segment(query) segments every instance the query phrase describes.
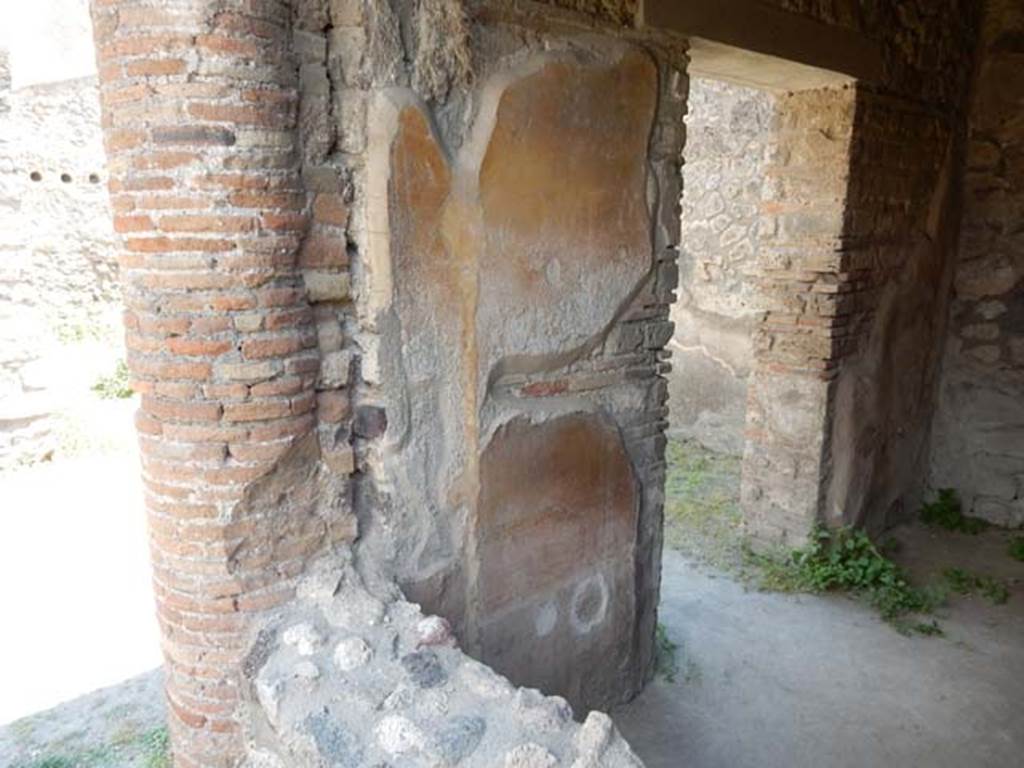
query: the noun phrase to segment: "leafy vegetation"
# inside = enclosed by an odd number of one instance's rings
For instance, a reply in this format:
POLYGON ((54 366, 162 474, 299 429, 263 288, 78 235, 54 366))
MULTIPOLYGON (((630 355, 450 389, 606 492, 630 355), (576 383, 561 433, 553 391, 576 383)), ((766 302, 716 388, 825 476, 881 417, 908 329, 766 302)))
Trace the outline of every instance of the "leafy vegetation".
POLYGON ((113 373, 108 376, 102 376, 95 382, 91 388, 101 399, 125 399, 130 397, 135 393, 131 387, 129 370, 125 362, 121 359, 117 364, 113 373))
POLYGON ((1024 562, 1024 536, 1016 536, 1011 539, 1009 546, 1009 555, 1015 559, 1024 562))
POLYGON ((963 515, 962 506, 956 490, 947 488, 939 490, 937 500, 923 505, 920 515, 923 522, 930 526, 973 535, 978 534, 988 526, 983 520, 963 515))
POLYGON ((140 741, 142 748, 143 768, 171 768, 171 757, 168 732, 165 726, 151 730, 141 736, 140 741))
POLYGON ((664 625, 658 624, 656 628, 655 663, 655 675, 662 677, 667 683, 675 683, 679 675, 686 684, 698 684, 701 680, 701 671, 693 659, 685 658, 680 664, 679 655, 679 646, 671 640, 664 625))
POLYGON ((943 576, 952 591, 962 595, 977 593, 988 599, 994 604, 998 605, 1005 604, 1008 600, 1010 595, 1008 586, 1003 582, 991 577, 972 574, 959 568, 950 568, 943 571, 943 576))
POLYGON ((678 645, 671 640, 664 625, 659 623, 656 628, 655 644, 655 675, 663 677, 668 683, 673 683, 679 670, 677 660, 678 645))
POLYGON ((771 590, 821 593, 839 591, 848 592, 864 599, 877 609, 883 619, 893 623, 902 631, 912 631, 932 635, 941 631, 936 624, 910 624, 903 620, 907 615, 929 613, 942 602, 944 595, 938 590, 913 587, 902 570, 879 549, 863 531, 846 528, 831 531, 818 527, 813 533, 809 544, 782 557, 750 555, 762 571, 761 586, 771 590))

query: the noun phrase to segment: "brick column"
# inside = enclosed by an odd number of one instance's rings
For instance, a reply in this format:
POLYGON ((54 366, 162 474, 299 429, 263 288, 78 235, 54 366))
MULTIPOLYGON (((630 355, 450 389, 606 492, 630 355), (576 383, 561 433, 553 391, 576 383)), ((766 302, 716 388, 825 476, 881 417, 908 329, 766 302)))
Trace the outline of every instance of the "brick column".
POLYGON ((150 525, 155 594, 162 629, 175 766, 236 766, 241 750, 238 710, 243 648, 254 616, 291 598, 295 576, 335 535, 330 516, 320 512, 316 492, 319 452, 314 426, 318 361, 316 328, 295 260, 307 225, 307 198, 300 182, 296 124, 298 95, 297 66, 291 59, 290 6, 271 0, 92 0, 114 221, 120 237, 129 363, 142 403, 137 419, 150 525))

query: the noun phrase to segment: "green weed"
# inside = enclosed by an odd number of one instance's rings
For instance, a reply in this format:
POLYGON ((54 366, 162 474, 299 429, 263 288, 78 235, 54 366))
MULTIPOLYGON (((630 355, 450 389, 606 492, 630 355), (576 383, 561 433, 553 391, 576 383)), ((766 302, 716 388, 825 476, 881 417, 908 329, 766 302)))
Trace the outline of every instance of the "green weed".
MULTIPOLYGON (((902 570, 879 549, 863 531, 844 528, 833 531, 818 527, 813 533, 810 544, 781 558, 751 554, 753 562, 761 568, 761 587, 776 591, 821 593, 840 591, 854 594, 870 603, 886 621, 895 623, 907 615, 929 613, 942 602, 943 594, 938 590, 913 587, 902 570)), ((936 634, 937 625, 926 625, 930 628, 921 634, 936 634)), ((900 623, 916 630, 919 625, 900 623)))
POLYGON ((169 735, 166 727, 160 727, 143 734, 140 740, 142 748, 144 768, 171 768, 171 756, 169 742, 169 735))
POLYGON ((933 620, 929 622, 917 622, 912 628, 915 633, 928 636, 943 636, 944 632, 937 622, 938 621, 933 620))
POLYGON ((972 574, 959 568, 950 568, 943 571, 943 576, 952 591, 962 595, 977 593, 988 599, 994 604, 998 605, 1005 604, 1009 598, 1009 589, 1005 583, 992 577, 972 574))
POLYGON ((678 645, 671 640, 664 625, 659 623, 656 628, 655 644, 655 675, 663 677, 668 683, 674 683, 676 675, 679 672, 677 658, 678 645))
POLYGON ((72 746, 50 745, 50 749, 61 753, 47 755, 28 762, 17 763, 11 768, 119 768, 127 764, 140 765, 144 768, 171 768, 171 762, 168 733, 166 727, 158 727, 139 735, 129 736, 127 730, 106 744, 76 749, 72 746))
POLYGON ((742 516, 739 503, 740 459, 734 456, 714 453, 693 441, 670 439, 666 449, 665 520, 665 536, 666 546, 714 568, 729 571, 742 563, 742 516))
POLYGON ((988 526, 983 520, 963 515, 962 506, 955 489, 939 489, 937 500, 923 504, 920 515, 922 521, 930 526, 973 535, 978 534, 988 526))
POLYGON ((1024 536, 1016 536, 1011 539, 1009 546, 1009 555, 1015 559, 1024 562, 1024 536))
POLYGON ((108 376, 102 376, 95 382, 91 388, 101 399, 125 399, 130 397, 135 393, 130 384, 130 374, 125 361, 119 360, 113 373, 108 376))

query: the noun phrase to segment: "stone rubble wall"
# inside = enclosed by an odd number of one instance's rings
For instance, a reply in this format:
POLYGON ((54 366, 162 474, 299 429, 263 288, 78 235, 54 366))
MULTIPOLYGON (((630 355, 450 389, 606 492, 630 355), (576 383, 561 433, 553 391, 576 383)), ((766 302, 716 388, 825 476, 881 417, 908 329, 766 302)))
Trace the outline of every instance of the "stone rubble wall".
POLYGON ((0 51, 0 468, 42 459, 55 449, 49 417, 62 401, 59 367, 63 342, 96 335, 110 336, 118 323, 120 291, 117 281, 116 253, 108 199, 102 183, 106 178, 100 123, 98 86, 95 77, 40 83, 12 89, 7 55, 0 51))
POLYGON ((775 97, 768 92, 696 76, 690 80, 683 169, 684 185, 680 247, 680 281, 678 297, 670 315, 676 327, 669 348, 672 353, 672 372, 669 377, 671 434, 697 441, 713 450, 737 456, 743 452, 747 402, 747 385, 754 363, 754 333, 765 307, 759 291, 762 265, 760 230, 761 206, 775 128, 775 97))
POLYGON ((997 0, 988 3, 968 122, 967 168, 962 195, 964 217, 955 274, 949 332, 943 364, 941 391, 934 423, 931 451, 930 488, 957 488, 966 512, 1001 525, 1024 526, 1024 226, 1024 124, 1020 117, 1024 108, 1024 10, 1016 3, 997 0))
MULTIPOLYGON (((397 6, 359 1, 223 4, 175 3, 156 9, 141 0, 102 0, 93 6, 111 178, 109 186, 121 251, 130 365, 142 402, 138 417, 159 615, 164 636, 171 732, 177 766, 229 766, 247 748, 244 639, 265 613, 295 600, 295 585, 311 560, 361 536, 356 556, 379 566, 412 594, 438 553, 473 577, 433 591, 433 602, 483 589, 473 548, 488 544, 483 537, 442 538, 438 524, 460 526, 458 487, 443 489, 443 508, 392 505, 394 477, 380 463, 408 428, 408 401, 431 393, 421 380, 392 375, 397 354, 411 371, 444 358, 446 346, 427 343, 465 299, 443 282, 437 295, 415 270, 448 269, 428 239, 381 258, 379 241, 440 231, 419 207, 429 196, 397 209, 428 224, 383 221, 389 196, 430 193, 453 156, 450 142, 464 131, 469 77, 465 64, 470 20, 450 1, 397 6), (406 315, 408 339, 383 307, 396 300, 411 308, 427 300, 442 301, 436 316, 406 315), (398 185, 385 165, 394 158, 405 163, 398 185), (443 51, 430 20, 446 23, 443 51), (393 107, 396 123, 378 119, 393 107)), ((487 368, 464 367, 480 388, 493 387, 489 430, 529 430, 535 418, 564 429, 565 440, 601 438, 619 479, 613 489, 626 503, 586 498, 589 509, 622 513, 628 545, 614 547, 622 527, 589 526, 596 538, 587 566, 598 571, 555 596, 567 603, 558 632, 600 630, 619 658, 586 694, 592 700, 631 696, 651 670, 657 593, 665 387, 660 377, 675 275, 684 76, 634 44, 614 43, 611 55, 597 56, 589 21, 562 30, 582 37, 547 49, 543 30, 494 29, 489 18, 472 26, 477 60, 495 59, 487 96, 493 109, 531 72, 557 96, 581 76, 593 88, 615 85, 626 105, 639 98, 643 129, 628 134, 633 216, 619 216, 629 240, 629 281, 607 280, 608 319, 596 312, 565 359, 531 347, 488 350, 487 368), (672 108, 655 116, 653 104, 664 91, 672 108), (634 485, 633 462, 647 468, 642 489, 634 485), (640 92, 626 74, 637 71, 647 80, 640 92), (527 408, 501 405, 527 397, 527 408), (583 425, 558 420, 580 414, 583 425)), ((494 314, 486 338, 541 339, 536 322, 494 314)), ((438 445, 396 466, 409 475, 436 467, 445 454, 438 445)), ((582 665, 560 664, 562 643, 548 642, 547 669, 570 669, 575 681, 586 681, 582 665)), ((460 417, 436 430, 417 422, 416 445, 467 423, 460 417)), ((592 670, 607 659, 604 646, 579 642, 592 670)), ((492 600, 517 564, 491 575, 492 600)), ((465 643, 481 659, 482 621, 465 643)), ((519 108, 529 108, 529 88, 519 87, 519 108)), ((528 606, 547 619, 546 598, 528 606)), ((566 281, 579 266, 566 257, 566 281)), ((584 248, 563 235, 561 247, 584 248)), ((551 291, 549 307, 566 298, 551 291)))
POLYGON ((641 764, 606 715, 592 711, 582 724, 576 722, 566 700, 517 687, 459 650, 447 620, 423 614, 419 607, 403 600, 396 587, 373 593, 344 556, 337 556, 315 568, 298 587, 298 600, 261 626, 244 662, 246 698, 250 711, 247 767, 254 768, 287 768, 317 765, 345 766, 400 765, 409 768, 451 766, 490 768, 641 768, 641 764))

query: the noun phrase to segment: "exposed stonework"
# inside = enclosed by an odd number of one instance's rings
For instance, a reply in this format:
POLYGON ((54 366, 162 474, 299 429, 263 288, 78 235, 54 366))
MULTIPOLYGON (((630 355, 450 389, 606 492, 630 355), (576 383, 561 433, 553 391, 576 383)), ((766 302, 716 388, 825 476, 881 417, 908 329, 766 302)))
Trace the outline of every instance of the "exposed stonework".
POLYGON ((877 532, 917 512, 927 474, 927 440, 934 401, 958 226, 955 185, 962 142, 956 120, 926 107, 866 90, 858 94, 842 269, 853 279, 838 299, 843 329, 836 340, 838 364, 826 452, 829 485, 823 512, 830 522, 863 525, 877 532), (893 146, 908 148, 894 156, 893 146))
POLYGON ((544 696, 537 690, 516 688, 492 670, 460 652, 446 620, 424 615, 418 606, 405 602, 395 588, 372 591, 342 556, 315 570, 299 587, 299 598, 284 612, 271 618, 259 631, 245 661, 246 697, 252 710, 248 766, 252 768, 289 768, 302 765, 360 766, 381 765, 499 768, 638 768, 642 765, 619 735, 607 714, 591 713, 582 725, 573 721, 572 711, 564 699, 544 696))
POLYGON ((759 224, 761 276, 759 293, 765 312, 755 334, 755 367, 748 384, 747 427, 742 483, 742 499, 747 531, 757 542, 800 543, 820 516, 820 498, 827 474, 824 442, 829 428, 830 378, 837 359, 834 339, 843 333, 836 318, 841 251, 854 115, 855 91, 851 88, 808 90, 779 96, 776 102, 778 128, 769 158, 759 224))
POLYGON ((348 292, 346 168, 331 156, 332 148, 359 141, 344 122, 344 139, 333 130, 327 17, 312 8, 289 8, 275 2, 186 3, 157 8, 138 0, 93 3, 114 225, 122 237, 120 264, 125 291, 128 362, 142 399, 138 420, 158 612, 163 635, 171 732, 179 766, 235 765, 242 750, 242 666, 249 629, 263 613, 293 599, 295 581, 311 559, 356 536, 348 475, 352 468, 344 326, 348 292))
POLYGON ((964 220, 955 277, 949 336, 945 352, 940 401, 935 418, 929 483, 933 489, 949 487, 958 489, 967 512, 1002 525, 1024 525, 1024 275, 1024 124, 1020 118, 1024 105, 1024 10, 1013 2, 989 2, 969 118, 969 139, 963 197, 964 220))
POLYGON ((545 3, 595 16, 604 20, 623 25, 631 25, 635 19, 638 10, 639 0, 539 0, 539 2, 545 3))
POLYGON ((774 95, 716 80, 692 78, 688 103, 680 257, 679 298, 671 309, 675 330, 671 344, 673 369, 670 380, 671 431, 683 437, 697 440, 716 451, 739 455, 743 452, 747 402, 747 384, 754 362, 754 331, 765 308, 759 292, 761 271, 760 236, 761 205, 774 130, 774 95))

